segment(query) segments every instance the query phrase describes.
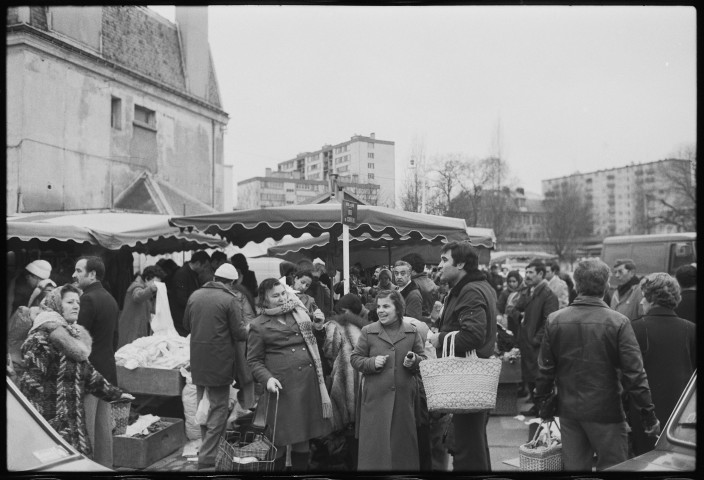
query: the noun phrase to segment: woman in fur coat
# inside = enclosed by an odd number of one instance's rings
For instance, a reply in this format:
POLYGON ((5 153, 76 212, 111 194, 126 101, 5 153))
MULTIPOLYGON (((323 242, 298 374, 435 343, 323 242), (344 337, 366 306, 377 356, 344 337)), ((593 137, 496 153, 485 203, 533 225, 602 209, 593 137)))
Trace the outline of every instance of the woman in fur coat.
POLYGON ((19 388, 32 404, 58 433, 79 451, 90 458, 92 450, 86 430, 84 406, 84 393, 91 393, 106 401, 112 401, 122 398, 134 400, 132 396, 111 385, 88 361, 92 340, 86 329, 76 323, 80 306, 80 290, 68 284, 51 292, 42 304, 42 310, 36 317, 28 336, 21 349, 26 369, 19 378, 19 388))

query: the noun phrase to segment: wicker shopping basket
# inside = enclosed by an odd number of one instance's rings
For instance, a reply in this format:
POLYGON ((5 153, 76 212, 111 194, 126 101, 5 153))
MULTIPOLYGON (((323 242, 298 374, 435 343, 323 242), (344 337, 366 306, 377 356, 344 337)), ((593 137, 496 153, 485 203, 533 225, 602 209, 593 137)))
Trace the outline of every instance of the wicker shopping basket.
POLYGON ((465 358, 455 356, 455 337, 458 331, 446 334, 443 344, 442 358, 424 360, 419 365, 422 379, 426 393, 428 410, 432 412, 447 413, 468 413, 495 408, 499 378, 503 362, 497 358, 482 359, 478 358, 475 351, 469 352, 465 358))
MULTIPOLYGON (((268 437, 269 433, 269 426, 266 422, 268 415, 264 415, 264 425, 258 425, 256 420, 252 425, 241 427, 241 430, 228 430, 225 436, 221 437, 218 446, 215 463, 215 471, 240 472, 265 472, 272 471, 277 454, 277 450, 273 443, 275 438, 276 418, 278 411, 278 404, 279 394, 277 390, 273 424, 271 428, 271 441, 268 437)), ((268 401, 266 401, 264 409, 268 413, 268 401)))
POLYGON ((111 417, 112 435, 122 435, 126 433, 126 429, 128 425, 129 416, 131 405, 131 400, 123 398, 110 402, 111 410, 111 417))
POLYGON ((560 471, 564 470, 562 458, 562 444, 560 439, 552 436, 551 428, 552 421, 545 421, 537 428, 533 438, 530 442, 524 444, 519 447, 519 467, 521 471, 530 471, 541 472, 560 471))

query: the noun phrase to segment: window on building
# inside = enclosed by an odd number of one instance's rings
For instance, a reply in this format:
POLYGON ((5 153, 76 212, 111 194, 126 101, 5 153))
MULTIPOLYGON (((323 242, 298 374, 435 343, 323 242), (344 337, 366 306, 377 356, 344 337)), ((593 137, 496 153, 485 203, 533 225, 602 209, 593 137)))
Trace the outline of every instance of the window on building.
POLYGON ((368 152, 368 158, 373 159, 374 157, 374 153, 370 152, 369 154, 368 152))
POLYGON ((369 169, 373 169, 375 168, 375 164, 370 162, 370 163, 367 164, 368 168, 369 169))
POLYGON ((134 116, 134 122, 142 126, 146 126, 155 129, 156 127, 156 119, 154 111, 141 106, 135 105, 134 116))
POLYGON ((122 99, 115 97, 111 97, 111 127, 118 130, 122 130, 122 99))
POLYGON ((367 179, 374 179, 374 173, 368 173, 367 177, 369 178, 367 179))
POLYGON ((374 144, 375 146, 374 142, 368 142, 368 148, 370 149, 374 149, 374 144))

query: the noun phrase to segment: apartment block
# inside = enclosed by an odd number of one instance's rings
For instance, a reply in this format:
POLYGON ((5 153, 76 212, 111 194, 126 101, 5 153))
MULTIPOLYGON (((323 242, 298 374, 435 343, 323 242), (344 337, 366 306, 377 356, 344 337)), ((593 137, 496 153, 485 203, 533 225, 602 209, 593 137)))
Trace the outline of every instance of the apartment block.
POLYGON ((391 207, 395 207, 395 142, 377 139, 373 132, 369 136, 355 135, 348 140, 334 145, 325 145, 316 151, 301 153, 294 158, 278 163, 278 173, 290 173, 297 172, 301 179, 313 181, 323 181, 326 185, 332 174, 337 174, 340 184, 358 185, 358 196, 364 199, 364 190, 371 194, 376 194, 376 199, 368 198, 370 204, 391 207), (367 185, 378 185, 378 190, 367 185))
MULTIPOLYGON (((571 189, 577 189, 582 192, 586 201, 591 207, 594 237, 635 234, 664 233, 676 231, 676 227, 657 221, 666 208, 663 202, 676 203, 679 193, 671 179, 671 171, 691 172, 691 164, 690 160, 666 159, 653 162, 637 164, 585 173, 576 173, 568 176, 543 180, 542 185, 543 193, 571 189)), ((687 181, 694 182, 693 176, 687 181)))

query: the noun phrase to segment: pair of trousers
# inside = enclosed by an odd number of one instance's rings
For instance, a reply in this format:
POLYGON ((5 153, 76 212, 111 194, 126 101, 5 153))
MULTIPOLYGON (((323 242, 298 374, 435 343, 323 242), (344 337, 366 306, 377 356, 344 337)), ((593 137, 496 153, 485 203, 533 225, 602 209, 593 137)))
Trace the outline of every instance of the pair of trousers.
POLYGON ((227 420, 229 412, 230 384, 222 386, 196 386, 198 404, 199 404, 206 390, 210 404, 207 421, 205 425, 201 425, 201 435, 202 441, 198 456, 199 467, 207 467, 214 466, 217 453, 217 449, 220 439, 226 432, 227 420))
POLYGON ((594 453, 597 454, 596 470, 602 470, 608 467, 627 460, 628 456, 628 433, 630 428, 625 420, 618 423, 605 423, 582 421, 564 418, 560 418, 560 426, 562 442, 563 463, 566 471, 592 471, 594 453))
POLYGON ((448 428, 452 417, 448 413, 441 416, 437 414, 430 414, 429 430, 430 440, 431 467, 432 471, 449 471, 449 455, 443 441, 443 438, 448 428))
POLYGON ((113 443, 111 419, 111 408, 109 403, 91 394, 86 394, 84 398, 84 403, 86 426, 86 430, 93 449, 93 461, 109 468, 113 468, 113 443))
POLYGON ((488 410, 484 410, 479 412, 463 414, 453 414, 452 420, 454 431, 454 438, 455 444, 454 448, 453 471, 467 471, 490 472, 491 466, 489 449, 486 431, 486 427, 488 422, 488 410))

